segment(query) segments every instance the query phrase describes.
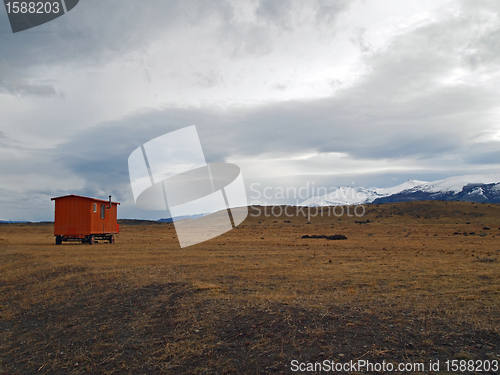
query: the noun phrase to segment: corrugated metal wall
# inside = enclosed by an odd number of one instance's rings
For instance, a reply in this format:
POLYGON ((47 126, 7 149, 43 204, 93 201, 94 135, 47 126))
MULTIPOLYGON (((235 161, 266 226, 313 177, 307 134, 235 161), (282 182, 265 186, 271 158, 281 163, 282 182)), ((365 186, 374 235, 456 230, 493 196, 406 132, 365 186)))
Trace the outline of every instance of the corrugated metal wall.
POLYGON ((91 200, 78 197, 64 197, 55 200, 55 211, 54 234, 57 235, 80 237, 90 234, 90 210, 91 200))
POLYGON ((95 200, 91 198, 72 196, 55 198, 55 211, 54 234, 69 237, 77 237, 82 238, 91 234, 118 233, 117 218, 117 204, 113 202, 110 209, 105 209, 110 203, 95 200), (104 205, 104 218, 101 218, 101 205, 104 205), (94 213, 94 203, 96 208, 94 213))
POLYGON ((92 234, 105 233, 117 233, 117 204, 113 203, 110 209, 106 209, 110 204, 99 201, 92 201, 92 211, 90 215, 91 219, 91 230, 92 234), (104 206, 104 219, 101 218, 102 206, 104 206), (97 207, 96 212, 93 211, 94 202, 97 207))

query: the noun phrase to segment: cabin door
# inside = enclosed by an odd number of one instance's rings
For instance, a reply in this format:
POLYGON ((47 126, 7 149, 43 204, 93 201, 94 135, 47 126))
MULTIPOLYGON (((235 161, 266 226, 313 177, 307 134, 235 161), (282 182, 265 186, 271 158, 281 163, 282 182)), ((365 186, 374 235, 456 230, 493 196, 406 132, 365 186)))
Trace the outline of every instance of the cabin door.
POLYGON ((101 212, 100 216, 101 220, 102 233, 106 232, 105 231, 105 215, 106 209, 105 204, 101 204, 101 212))

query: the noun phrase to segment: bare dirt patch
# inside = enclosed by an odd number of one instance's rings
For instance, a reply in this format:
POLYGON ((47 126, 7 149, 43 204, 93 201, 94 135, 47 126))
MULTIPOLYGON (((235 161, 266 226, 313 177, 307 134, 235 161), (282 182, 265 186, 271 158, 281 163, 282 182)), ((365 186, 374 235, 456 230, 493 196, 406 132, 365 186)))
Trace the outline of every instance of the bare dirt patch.
POLYGON ((339 217, 323 215, 311 218, 279 216, 251 216, 237 229, 207 242, 180 250, 172 224, 124 222, 115 244, 55 244, 51 224, 2 224, 0 231, 0 374, 86 374, 289 374, 291 360, 314 362, 327 359, 344 362, 361 358, 377 362, 423 362, 452 359, 499 359, 499 337, 500 273, 497 260, 500 256, 500 206, 452 202, 415 202, 409 203, 369 205, 361 226, 358 217, 339 217), (348 238, 342 241, 302 238, 305 233, 327 235, 341 233, 348 238), (474 232, 478 235, 452 235, 456 233, 474 232))

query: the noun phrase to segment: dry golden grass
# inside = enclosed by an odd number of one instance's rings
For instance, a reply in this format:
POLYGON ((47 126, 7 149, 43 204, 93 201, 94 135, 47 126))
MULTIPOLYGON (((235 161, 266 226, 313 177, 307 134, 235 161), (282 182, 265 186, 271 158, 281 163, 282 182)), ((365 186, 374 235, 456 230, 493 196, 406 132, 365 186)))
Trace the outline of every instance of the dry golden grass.
POLYGON ((100 243, 93 246, 73 243, 54 245, 53 226, 48 224, 5 224, 0 226, 0 374, 53 373, 138 374, 142 373, 197 374, 290 373, 290 360, 315 361, 330 359, 344 362, 358 358, 392 362, 426 362, 430 359, 499 359, 500 255, 500 206, 494 205, 453 202, 415 202, 368 206, 364 218, 328 215, 325 207, 322 216, 312 217, 309 225, 307 217, 265 216, 254 217, 256 210, 236 229, 212 240, 180 250, 173 224, 123 223, 115 244, 100 243), (348 240, 300 238, 306 235, 343 234, 348 240))

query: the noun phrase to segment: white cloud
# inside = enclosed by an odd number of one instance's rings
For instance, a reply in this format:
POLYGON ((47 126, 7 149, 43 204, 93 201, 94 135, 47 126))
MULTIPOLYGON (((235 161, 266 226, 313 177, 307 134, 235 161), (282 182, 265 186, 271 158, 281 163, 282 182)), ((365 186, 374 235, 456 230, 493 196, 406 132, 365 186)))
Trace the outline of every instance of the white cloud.
MULTIPOLYGON (((37 28, 34 33, 0 34, 0 53, 3 57, 0 78, 0 160, 2 177, 0 210, 17 215, 8 203, 10 194, 40 196, 69 192, 108 197, 109 193, 125 201, 124 212, 133 213, 126 163, 129 152, 148 140, 181 127, 196 124, 209 161, 234 160, 251 179, 271 182, 274 175, 297 185, 313 175, 334 184, 326 175, 348 180, 348 173, 370 185, 382 182, 376 175, 392 173, 423 179, 422 174, 447 173, 498 168, 499 110, 500 17, 495 0, 417 1, 244 1, 237 4, 227 1, 160 1, 154 2, 86 0, 66 16, 37 28), (371 176, 373 184, 359 176, 371 176)), ((0 18, 0 30, 5 29, 5 18, 0 18)))

